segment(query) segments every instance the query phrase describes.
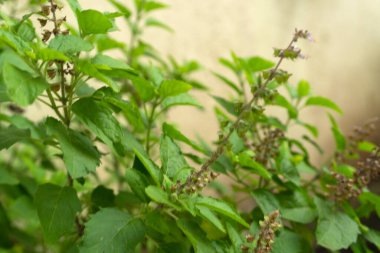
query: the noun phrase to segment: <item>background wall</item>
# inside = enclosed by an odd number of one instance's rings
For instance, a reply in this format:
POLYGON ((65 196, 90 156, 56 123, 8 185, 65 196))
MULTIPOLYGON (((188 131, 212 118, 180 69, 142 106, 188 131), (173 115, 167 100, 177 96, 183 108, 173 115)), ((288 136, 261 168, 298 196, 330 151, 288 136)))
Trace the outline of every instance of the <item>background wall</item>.
MULTIPOLYGON (((310 59, 284 63, 283 67, 293 73, 292 82, 297 82, 300 78, 309 80, 312 85, 314 93, 332 98, 346 113, 338 119, 347 134, 355 126, 374 116, 380 116, 380 7, 379 0, 281 0, 164 0, 171 8, 156 13, 156 17, 169 24, 175 30, 173 34, 154 29, 146 33, 146 39, 151 41, 163 55, 174 55, 180 59, 195 59, 200 61, 206 69, 197 76, 211 88, 211 92, 228 97, 229 91, 220 84, 207 70, 223 70, 216 60, 222 56, 227 58, 231 49, 241 56, 259 55, 272 60, 272 47, 283 47, 288 43, 295 28, 310 30, 317 43, 301 43, 301 47, 310 59)), ((176 122, 189 136, 197 133, 209 141, 215 140, 217 136, 217 124, 212 112, 214 102, 206 95, 197 95, 208 108, 203 113, 190 108, 181 107, 171 114, 172 121, 176 122)), ((332 143, 327 118, 323 110, 310 110, 304 113, 307 120, 323 127, 320 140, 327 149, 332 143)), ((78 0, 83 7, 111 11, 112 7, 104 0, 78 0)), ((117 39, 128 41, 128 33, 122 31, 114 33, 117 39)), ((123 22, 119 22, 121 29, 125 31, 123 22)), ((121 2, 129 2, 132 0, 125 0, 121 2)))

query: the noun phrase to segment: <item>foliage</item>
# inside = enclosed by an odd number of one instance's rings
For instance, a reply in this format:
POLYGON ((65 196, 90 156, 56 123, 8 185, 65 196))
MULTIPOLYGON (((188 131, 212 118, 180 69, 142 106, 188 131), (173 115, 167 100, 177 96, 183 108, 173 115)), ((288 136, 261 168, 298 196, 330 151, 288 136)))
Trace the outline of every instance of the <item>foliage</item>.
POLYGON ((290 73, 280 68, 283 61, 305 58, 296 44, 303 39, 312 40, 310 33, 304 30, 296 30, 288 46, 282 49, 274 48, 276 63, 258 56, 242 57, 232 53, 230 58, 219 59, 227 73, 214 73, 215 77, 231 89, 230 98, 212 96, 216 103, 215 113, 220 127, 218 140, 210 147, 202 140, 191 139, 167 119, 168 111, 179 106, 192 106, 199 110, 203 106, 192 95, 192 90, 204 91, 208 88, 191 75, 202 67, 195 61, 179 62, 173 57, 163 58, 149 42, 143 40, 143 32, 150 27, 171 31, 169 26, 153 18, 151 13, 167 7, 164 3, 151 0, 136 0, 128 6, 116 0, 108 0, 116 11, 111 13, 83 9, 77 0, 64 1, 62 6, 52 0, 41 3, 30 1, 31 12, 20 19, 1 11, 0 31, 0 252, 189 252, 207 253, 214 252, 251 252, 298 253, 313 252, 320 246, 333 253, 350 247, 355 252, 374 252, 380 250, 380 232, 362 222, 371 215, 380 215, 379 196, 369 190, 368 185, 380 176, 380 157, 375 145, 365 140, 373 129, 372 121, 357 130, 349 139, 341 131, 333 115, 329 113, 336 150, 332 159, 322 166, 311 164, 309 149, 321 150, 317 142, 318 128, 302 120, 303 109, 317 106, 335 113, 343 113, 337 104, 327 98, 313 95, 309 83, 303 79, 293 86, 290 73), (130 40, 127 44, 112 38, 112 32, 117 30, 115 19, 123 19, 129 26, 130 40), (23 111, 31 105, 51 110, 39 121, 29 119, 23 111), (61 16, 62 7, 70 7, 76 17, 76 24, 61 16), (255 204, 253 209, 243 211, 238 200, 243 197, 255 204), (283 117, 276 117, 266 111, 270 106, 283 109, 283 117), (294 138, 288 133, 292 127, 299 127, 302 137, 294 138), (119 51, 120 59, 111 57, 110 51, 119 51), (229 183, 219 180, 219 174, 229 178, 229 183), (212 190, 214 194, 204 194, 205 189, 212 190))

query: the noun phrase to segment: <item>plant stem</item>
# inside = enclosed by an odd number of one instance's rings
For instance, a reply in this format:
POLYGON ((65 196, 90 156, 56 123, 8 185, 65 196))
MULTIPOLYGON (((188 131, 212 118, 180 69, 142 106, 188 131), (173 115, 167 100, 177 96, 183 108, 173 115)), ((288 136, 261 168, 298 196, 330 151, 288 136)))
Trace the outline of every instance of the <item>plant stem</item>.
POLYGON ((154 117, 155 111, 159 103, 158 103, 157 100, 153 101, 152 108, 151 112, 148 118, 148 122, 146 138, 146 151, 149 155, 150 147, 150 137, 153 124, 154 117))
MULTIPOLYGON (((254 92, 252 97, 249 102, 242 106, 240 114, 230 128, 227 134, 223 137, 219 143, 217 148, 212 154, 209 159, 204 162, 200 169, 187 178, 187 180, 177 188, 177 192, 182 192, 185 187, 192 185, 192 179, 199 177, 206 172, 209 168, 223 153, 226 145, 229 139, 232 134, 238 127, 244 116, 246 112, 250 110, 253 104, 259 99, 263 92, 265 92, 266 87, 270 81, 274 78, 276 73, 285 57, 286 56, 282 55, 276 65, 271 71, 271 73, 266 81, 254 92)), ((295 35, 285 50, 289 49, 297 39, 296 35, 295 35)))

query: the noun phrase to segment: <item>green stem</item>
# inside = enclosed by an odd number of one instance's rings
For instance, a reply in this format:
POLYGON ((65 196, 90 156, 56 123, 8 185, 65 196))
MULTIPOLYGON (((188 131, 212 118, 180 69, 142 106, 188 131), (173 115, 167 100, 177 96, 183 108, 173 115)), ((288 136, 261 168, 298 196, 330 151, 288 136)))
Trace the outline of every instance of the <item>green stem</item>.
POLYGON ((150 138, 151 132, 153 125, 155 111, 159 103, 156 99, 154 102, 153 100, 152 108, 151 112, 148 118, 148 122, 146 138, 146 151, 149 155, 150 147, 150 138))

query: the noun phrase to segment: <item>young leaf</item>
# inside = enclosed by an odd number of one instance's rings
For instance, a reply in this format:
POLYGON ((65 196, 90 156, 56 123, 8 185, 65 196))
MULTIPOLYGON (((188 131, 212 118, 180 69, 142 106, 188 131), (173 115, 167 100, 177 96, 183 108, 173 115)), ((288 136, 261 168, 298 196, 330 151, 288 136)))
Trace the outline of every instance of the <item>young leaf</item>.
POLYGON ((190 90, 192 87, 191 85, 183 81, 175 80, 164 80, 161 84, 158 91, 160 96, 163 98, 166 98, 172 96, 176 96, 182 93, 184 93, 190 90))
POLYGON ((57 50, 49 48, 39 48, 37 52, 37 58, 42 60, 45 61, 51 61, 55 60, 64 61, 68 61, 71 59, 68 57, 63 53, 57 50))
POLYGON ((91 34, 104 34, 108 32, 113 26, 112 22, 111 21, 107 16, 100 12, 95 10, 83 10, 85 11, 77 12, 77 15, 79 27, 81 31, 84 36, 91 34))
POLYGON ((333 110, 341 114, 343 113, 339 106, 329 99, 324 97, 316 96, 318 97, 311 97, 306 101, 305 105, 310 106, 319 106, 328 108, 333 110))
POLYGON ((8 97, 17 104, 21 106, 25 106, 30 104, 34 102, 37 97, 48 87, 48 84, 43 78, 34 76, 30 73, 24 71, 9 63, 5 63, 2 68, 2 72, 4 84, 6 88, 6 92, 8 97))
POLYGON ((330 114, 328 114, 331 125, 332 125, 331 130, 332 130, 336 145, 337 150, 340 151, 344 151, 344 150, 346 146, 346 139, 342 132, 341 131, 336 121, 332 115, 330 114))
POLYGON ((318 222, 316 230, 316 236, 318 244, 331 250, 334 251, 347 248, 352 244, 356 242, 357 237, 360 233, 358 225, 351 217, 344 213, 335 210, 332 204, 320 198, 315 197, 314 201, 317 207, 319 215, 318 222))
POLYGON ((56 137, 61 147, 63 154, 63 160, 65 164, 68 171, 73 178, 78 178, 86 176, 89 172, 94 172, 100 163, 100 155, 96 148, 93 145, 90 139, 83 135, 70 129, 65 128, 60 122, 53 118, 49 117, 46 121, 46 125, 48 133, 56 137))
POLYGON ((26 140, 30 138, 30 130, 20 129, 19 129, 15 127, 9 127, 4 129, 0 128, 0 150, 4 149, 8 149, 10 147, 14 144, 18 142, 26 140))
POLYGON ((57 241, 62 236, 75 231, 75 219, 77 212, 79 212, 81 208, 80 202, 74 189, 70 187, 62 187, 51 184, 43 184, 38 187, 35 196, 35 202, 45 238, 50 242, 57 241))
POLYGON ((275 64, 272 62, 263 58, 259 57, 250 57, 252 58, 248 58, 247 62, 248 64, 249 70, 253 72, 259 72, 274 67, 275 64))
POLYGON ((154 1, 147 1, 149 2, 144 2, 143 7, 143 8, 146 12, 150 12, 156 10, 164 8, 167 8, 167 5, 163 3, 154 1))
POLYGON ((205 206, 214 211, 231 218, 232 219, 238 222, 244 226, 249 227, 245 220, 241 218, 239 214, 231 207, 226 203, 220 200, 209 197, 203 196, 204 197, 199 197, 196 203, 197 206, 205 206))
POLYGON ((124 70, 132 72, 134 72, 134 71, 129 65, 124 62, 120 60, 115 59, 109 56, 101 54, 97 54, 92 60, 93 65, 99 69, 109 70, 116 69, 124 70))
POLYGON ((66 55, 71 56, 75 54, 80 52, 85 51, 87 52, 92 50, 93 46, 88 42, 77 36, 73 35, 59 35, 51 40, 48 47, 51 49, 56 50, 66 55))
POLYGON ((111 252, 120 253, 124 252, 129 253, 135 252, 135 248, 137 244, 143 241, 145 233, 145 226, 139 218, 135 218, 125 211, 121 211, 113 208, 104 208, 95 214, 90 216, 90 220, 85 224, 85 228, 83 240, 83 244, 80 248, 80 253, 98 253, 111 252))
POLYGON ((305 97, 309 95, 310 93, 310 86, 309 82, 305 80, 302 80, 298 82, 297 89, 297 93, 299 98, 305 97))
POLYGON ((172 178, 176 175, 178 171, 185 167, 189 166, 184 158, 180 149, 174 141, 169 137, 164 135, 161 139, 160 146, 160 154, 163 170, 163 172, 171 178, 172 178))
POLYGON ((131 15, 131 12, 126 6, 115 0, 108 0, 118 11, 122 13, 124 17, 128 19, 131 15))

